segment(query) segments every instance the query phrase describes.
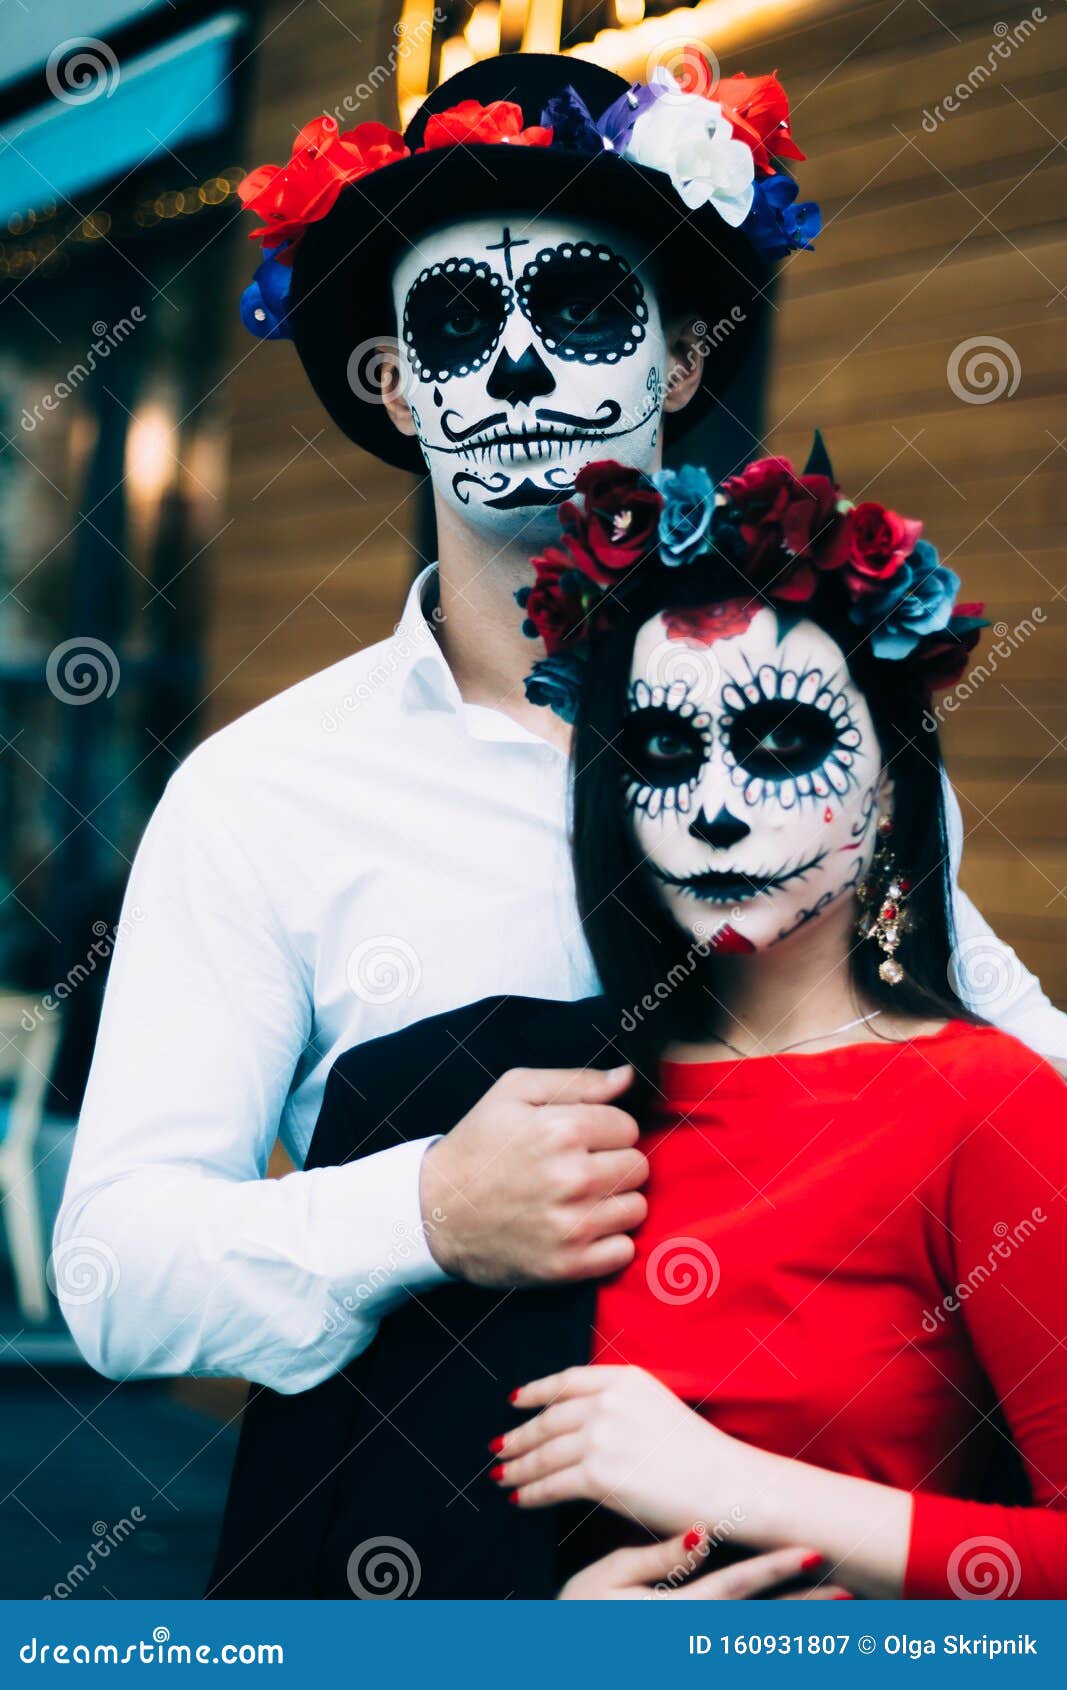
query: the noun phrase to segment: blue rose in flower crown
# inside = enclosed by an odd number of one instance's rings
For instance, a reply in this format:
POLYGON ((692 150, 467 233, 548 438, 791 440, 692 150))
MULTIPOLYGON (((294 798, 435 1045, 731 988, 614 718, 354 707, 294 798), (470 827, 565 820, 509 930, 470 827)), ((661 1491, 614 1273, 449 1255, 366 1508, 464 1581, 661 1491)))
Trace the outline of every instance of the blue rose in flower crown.
POLYGON ((927 540, 919 539, 909 557, 883 592, 859 598, 851 607, 850 616, 853 622, 868 629, 872 649, 876 656, 892 660, 907 658, 925 636, 939 632, 948 626, 961 583, 957 573, 940 564, 938 552, 927 540))
POLYGON ((696 466, 684 466, 678 470, 661 470, 652 477, 663 500, 659 523, 658 543, 661 559, 668 566, 682 564, 693 553, 701 548, 710 528, 716 507, 716 488, 706 470, 696 466))

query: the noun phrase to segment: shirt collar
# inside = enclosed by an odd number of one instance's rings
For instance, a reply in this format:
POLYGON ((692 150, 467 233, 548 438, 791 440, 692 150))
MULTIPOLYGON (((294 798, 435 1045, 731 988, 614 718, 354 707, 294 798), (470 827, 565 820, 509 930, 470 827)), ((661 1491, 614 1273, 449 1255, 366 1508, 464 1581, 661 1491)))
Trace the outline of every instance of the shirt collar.
POLYGON ((472 739, 524 743, 553 753, 554 760, 563 757, 558 749, 531 732, 502 711, 465 703, 433 632, 439 613, 438 567, 435 562, 422 570, 413 582, 394 636, 402 661, 408 663, 401 694, 403 708, 411 714, 423 710, 453 713, 472 739))

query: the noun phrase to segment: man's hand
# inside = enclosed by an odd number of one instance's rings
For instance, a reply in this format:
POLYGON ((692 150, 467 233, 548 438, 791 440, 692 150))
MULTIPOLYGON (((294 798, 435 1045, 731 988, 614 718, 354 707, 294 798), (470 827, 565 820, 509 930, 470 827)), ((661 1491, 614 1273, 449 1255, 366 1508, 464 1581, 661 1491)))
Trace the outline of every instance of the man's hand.
POLYGON ((449 1273, 480 1285, 507 1286, 542 1281, 573 1281, 609 1275, 627 1266, 636 1252, 630 1233, 644 1221, 648 1204, 639 1189, 649 1175, 646 1158, 635 1148, 640 1133, 634 1118, 612 1103, 632 1085, 632 1070, 625 1066, 610 1071, 517 1069, 504 1074, 451 1132, 430 1148, 422 1162, 421 1204, 429 1247, 437 1262, 449 1273))

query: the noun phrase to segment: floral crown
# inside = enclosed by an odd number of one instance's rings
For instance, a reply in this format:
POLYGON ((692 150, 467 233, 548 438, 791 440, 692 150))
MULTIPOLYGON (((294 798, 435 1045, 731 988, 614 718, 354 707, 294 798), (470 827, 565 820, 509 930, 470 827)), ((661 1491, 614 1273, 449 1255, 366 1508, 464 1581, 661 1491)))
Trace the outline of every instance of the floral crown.
POLYGON ((819 433, 803 474, 781 456, 757 460, 716 488, 704 468, 688 466, 647 475, 612 461, 589 464, 575 477, 576 498, 560 506, 561 542, 534 559, 535 583, 517 592, 527 636, 543 640, 547 652, 525 680, 526 698, 573 722, 591 642, 620 622, 636 586, 656 567, 680 572, 718 558, 734 568, 741 592, 722 603, 670 614, 669 637, 682 640, 740 633, 763 606, 799 615, 817 593, 836 596, 877 659, 907 662, 926 692, 956 683, 984 625, 984 604, 955 602, 961 581, 922 535, 922 524, 870 500, 855 504, 842 497, 819 433))
MULTIPOLYGON (((805 159, 791 136, 788 99, 776 75, 727 77, 708 83, 708 93, 684 91, 669 70, 659 66, 647 84, 635 83, 597 119, 571 86, 548 101, 536 126, 525 127, 521 107, 511 101, 466 101, 429 117, 418 154, 463 144, 539 147, 589 154, 611 151, 643 167, 664 173, 684 205, 692 210, 711 205, 728 224, 739 229, 763 257, 776 260, 797 249, 809 250, 821 227, 821 214, 815 202, 797 203, 797 183, 776 169, 775 159, 805 159)), ((307 227, 328 215, 344 187, 413 155, 399 132, 370 120, 342 133, 333 117, 319 116, 298 133, 287 165, 260 165, 238 185, 241 202, 261 220, 249 238, 262 241, 265 257, 240 302, 244 326, 261 339, 291 338, 286 318, 293 255, 307 227)))

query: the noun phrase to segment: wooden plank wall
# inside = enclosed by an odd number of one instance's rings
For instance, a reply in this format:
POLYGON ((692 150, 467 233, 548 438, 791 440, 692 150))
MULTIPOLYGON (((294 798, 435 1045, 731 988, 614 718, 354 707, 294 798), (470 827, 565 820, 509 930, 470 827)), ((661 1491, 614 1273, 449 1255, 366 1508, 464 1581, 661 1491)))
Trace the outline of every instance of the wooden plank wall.
POLYGON ((994 621, 1020 633, 1001 642, 992 668, 946 722, 945 745, 967 828, 964 883, 999 934, 1013 943, 1060 1003, 1067 1003, 1067 615, 1061 515, 1067 486, 1065 387, 1067 160, 1061 147, 1067 18, 1049 6, 1017 11, 990 0, 937 0, 936 7, 883 0, 744 49, 745 68, 778 64, 795 97, 795 130, 810 160, 800 170, 803 189, 821 201, 828 224, 816 256, 796 255, 784 277, 767 422, 769 445, 801 457, 814 424, 826 430, 843 485, 917 515, 962 578, 967 598, 985 598, 994 621), (956 397, 948 364, 961 342, 994 338, 982 398, 1005 378, 1008 390, 982 404, 956 397), (1013 49, 938 122, 936 109, 1000 44, 1013 49), (1030 34, 1011 37, 1015 25, 1044 13, 1030 34))
MULTIPOLYGON (((985 597, 997 622, 1029 626, 952 718, 945 737, 968 831, 964 882, 1001 935, 1013 942, 1061 1003, 1067 1003, 1067 900, 1065 896, 1067 637, 1060 516, 1067 476, 1064 419, 1067 160, 1058 144, 1067 56, 1067 18, 1051 7, 994 9, 994 0, 873 0, 844 9, 824 4, 786 32, 750 29, 722 43, 724 70, 779 68, 794 97, 795 130, 809 156, 801 184, 823 203, 827 224, 817 256, 797 255, 783 276, 766 444, 802 458, 814 424, 826 430, 844 486, 921 516, 972 597, 985 597), (971 338, 996 338, 1014 392, 981 404, 956 397, 947 371, 954 349, 971 338), (1044 17, 942 121, 924 121, 1021 23, 1044 17)), ((218 722, 391 627, 411 569, 411 483, 348 447, 319 411, 287 346, 250 346, 234 333, 230 528, 215 560, 212 659, 218 722)), ((364 1, 335 8, 268 6, 248 160, 286 157, 292 130, 318 108, 335 103, 388 52, 394 15, 364 1)), ((357 115, 391 118, 383 97, 357 115)))

